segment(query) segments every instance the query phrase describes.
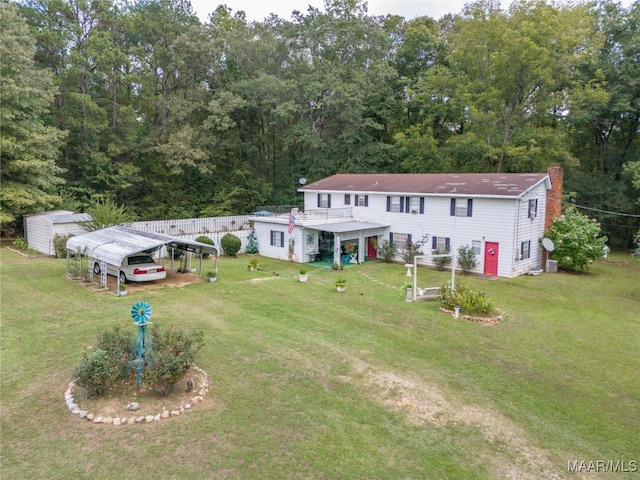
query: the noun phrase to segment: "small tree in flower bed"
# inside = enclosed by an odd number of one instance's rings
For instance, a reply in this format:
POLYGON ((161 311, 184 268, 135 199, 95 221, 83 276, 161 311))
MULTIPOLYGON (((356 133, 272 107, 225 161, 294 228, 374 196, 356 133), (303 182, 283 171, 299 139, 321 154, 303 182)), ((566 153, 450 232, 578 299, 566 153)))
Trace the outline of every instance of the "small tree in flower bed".
POLYGON ((204 335, 202 331, 188 332, 172 327, 163 333, 155 324, 151 330, 151 336, 153 347, 154 367, 145 369, 145 380, 159 393, 164 397, 170 394, 175 386, 185 375, 194 361, 196 354, 204 344, 204 335))
POLYGON ((88 390, 90 394, 101 396, 118 381, 124 379, 126 373, 134 336, 132 332, 123 331, 118 325, 97 335, 95 346, 86 346, 79 365, 74 372, 77 382, 88 390))
MULTIPOLYGON (((119 325, 97 335, 95 346, 85 347, 81 361, 74 374, 78 384, 86 388, 91 395, 102 396, 109 390, 117 392, 120 385, 123 389, 130 376, 135 375, 135 369, 129 365, 135 332, 122 329, 119 325)), ((143 376, 144 382, 161 395, 166 396, 170 394, 175 386, 186 374, 193 362, 197 353, 204 344, 204 335, 202 331, 188 332, 172 327, 163 332, 158 325, 154 324, 150 331, 154 363, 145 365, 143 376)))
POLYGON ((577 211, 573 207, 569 207, 562 216, 555 220, 550 227, 547 236, 553 241, 555 248, 551 255, 553 259, 557 260, 560 268, 567 271, 578 272, 586 271, 593 260, 602 258, 604 248, 607 238, 602 233, 600 224, 595 220, 590 219, 577 211))
POLYGON ((452 291, 450 282, 440 287, 441 297, 440 303, 442 308, 453 311, 456 306, 460 308, 461 313, 472 315, 478 314, 485 315, 494 313, 494 308, 491 300, 487 297, 485 292, 472 289, 465 286, 459 283, 456 284, 455 292, 452 291))

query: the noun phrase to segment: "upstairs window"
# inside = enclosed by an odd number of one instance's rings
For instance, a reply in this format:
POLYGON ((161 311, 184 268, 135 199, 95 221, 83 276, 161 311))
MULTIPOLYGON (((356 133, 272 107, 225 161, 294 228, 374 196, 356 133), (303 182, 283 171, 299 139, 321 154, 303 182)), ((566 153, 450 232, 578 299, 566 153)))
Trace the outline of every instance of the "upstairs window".
POLYGON ((450 216, 465 217, 471 217, 473 208, 473 199, 461 199, 451 198, 450 216))
POLYGON ((368 195, 355 195, 355 205, 357 206, 364 207, 368 207, 368 195))
POLYGON ((404 211, 404 204, 403 197, 397 196, 387 196, 387 211, 392 212, 399 213, 404 211))
POLYGON ((533 219, 537 217, 538 203, 538 199, 533 199, 528 201, 528 218, 529 218, 533 219))
POLYGON ((424 213, 424 209, 425 201, 424 197, 394 196, 387 196, 387 212, 404 213, 424 213))
POLYGON ((319 193, 317 198, 318 208, 331 208, 331 194, 325 194, 319 193))

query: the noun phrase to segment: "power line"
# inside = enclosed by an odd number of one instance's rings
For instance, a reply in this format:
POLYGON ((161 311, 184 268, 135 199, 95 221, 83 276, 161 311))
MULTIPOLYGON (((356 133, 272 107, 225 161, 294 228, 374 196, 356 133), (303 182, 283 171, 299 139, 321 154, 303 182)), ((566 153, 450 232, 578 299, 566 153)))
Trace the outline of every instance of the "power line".
POLYGON ((565 201, 562 201, 563 204, 567 204, 579 208, 597 212, 615 215, 636 218, 640 218, 640 215, 635 214, 631 214, 616 212, 608 211, 584 206, 565 201))

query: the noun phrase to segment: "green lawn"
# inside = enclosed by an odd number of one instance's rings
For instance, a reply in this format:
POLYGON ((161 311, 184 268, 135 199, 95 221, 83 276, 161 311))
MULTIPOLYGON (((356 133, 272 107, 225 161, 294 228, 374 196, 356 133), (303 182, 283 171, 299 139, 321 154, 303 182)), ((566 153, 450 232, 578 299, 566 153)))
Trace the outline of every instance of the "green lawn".
MULTIPOLYGON (((342 272, 311 268, 308 284, 295 280, 300 265, 262 258, 259 272, 248 272, 246 257, 219 259, 219 282, 160 288, 119 298, 94 292, 65 278, 66 260, 26 258, 2 248, 0 269, 1 315, 1 479, 419 479, 582 478, 567 471, 568 461, 640 461, 640 261, 617 254, 610 258, 625 264, 597 263, 588 275, 557 274, 494 280, 459 276, 455 280, 486 291, 497 307, 506 312, 506 320, 492 327, 455 319, 440 312, 436 303, 406 303, 400 290, 407 270, 400 264, 373 263, 349 267, 342 272), (205 331, 206 343, 196 362, 209 373, 211 389, 206 402, 182 416, 147 425, 109 427, 82 420, 68 412, 62 397, 85 345, 93 343, 97 331, 116 324, 131 325, 130 308, 141 299, 153 305, 153 322, 205 331), (347 293, 337 293, 333 285, 338 275, 349 280, 347 293)), ((419 267, 419 287, 438 286, 450 278, 448 273, 419 267)), ((601 478, 637 478, 638 473, 609 473, 601 478)))

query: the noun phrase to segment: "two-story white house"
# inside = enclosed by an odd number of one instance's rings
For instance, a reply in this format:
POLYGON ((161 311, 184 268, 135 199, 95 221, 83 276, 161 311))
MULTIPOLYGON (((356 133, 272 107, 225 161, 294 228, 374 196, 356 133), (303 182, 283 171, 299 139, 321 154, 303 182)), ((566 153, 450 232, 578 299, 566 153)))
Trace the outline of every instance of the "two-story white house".
POLYGON ((515 277, 543 265, 541 240, 553 217, 560 215, 562 183, 562 168, 553 166, 547 173, 463 174, 337 174, 300 188, 304 196, 304 210, 282 215, 252 216, 261 255, 304 263, 324 259, 332 263, 360 263, 369 258, 379 258, 378 247, 386 240, 394 243, 399 250, 409 242, 418 243, 423 254, 429 255, 438 251, 448 251, 456 255, 459 247, 468 245, 476 255, 477 266, 474 272, 503 277, 515 277))

